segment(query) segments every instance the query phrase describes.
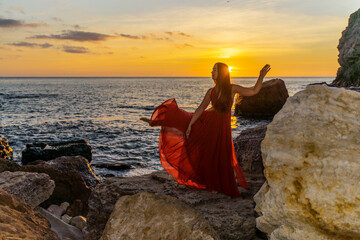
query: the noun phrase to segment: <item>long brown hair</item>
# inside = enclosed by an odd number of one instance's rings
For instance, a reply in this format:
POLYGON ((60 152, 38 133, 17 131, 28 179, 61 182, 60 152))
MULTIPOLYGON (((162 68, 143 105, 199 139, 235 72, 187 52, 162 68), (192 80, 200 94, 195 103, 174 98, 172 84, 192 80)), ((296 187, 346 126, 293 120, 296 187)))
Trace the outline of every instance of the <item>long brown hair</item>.
POLYGON ((229 69, 227 65, 223 63, 219 62, 217 64, 216 62, 217 70, 217 78, 215 79, 215 83, 218 91, 215 94, 215 100, 214 108, 219 111, 224 113, 225 112, 226 112, 228 108, 231 103, 231 96, 232 94, 231 89, 231 85, 229 69))

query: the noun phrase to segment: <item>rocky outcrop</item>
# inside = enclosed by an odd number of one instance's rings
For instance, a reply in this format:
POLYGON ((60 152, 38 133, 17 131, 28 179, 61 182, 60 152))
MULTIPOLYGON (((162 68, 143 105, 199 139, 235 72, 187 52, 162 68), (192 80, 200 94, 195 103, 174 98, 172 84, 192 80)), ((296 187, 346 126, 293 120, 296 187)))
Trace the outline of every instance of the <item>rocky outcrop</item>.
POLYGON ((11 194, 17 197, 24 202, 33 208, 37 206, 41 203, 48 199, 52 194, 55 187, 54 181, 50 179, 49 175, 42 173, 33 173, 17 171, 18 172, 12 172, 6 171, 1 173, 0 174, 0 188, 5 190, 11 194))
POLYGON ((338 60, 340 67, 338 70, 336 79, 332 83, 333 86, 345 87, 356 86, 360 87, 360 24, 360 9, 350 16, 348 25, 346 29, 342 32, 342 36, 339 42, 338 48, 339 52, 339 56, 338 60))
MULTIPOLYGON (((253 202, 251 193, 242 190, 242 197, 232 199, 222 194, 215 194, 207 191, 193 190, 177 184, 177 181, 164 171, 160 171, 147 175, 124 178, 119 177, 109 178, 101 184, 96 186, 89 199, 89 212, 87 216, 87 226, 83 231, 86 239, 99 239, 102 234, 110 215, 114 211, 114 206, 119 197, 127 195, 133 195, 140 192, 159 193, 174 197, 196 210, 200 215, 206 219, 221 239, 253 239, 255 236, 255 220, 253 208, 253 202)), ((251 187, 251 180, 249 184, 251 187)))
POLYGON ((0 158, 3 158, 8 160, 12 160, 13 158, 13 151, 9 145, 7 140, 8 139, 3 136, 0 136, 0 158))
POLYGON ((0 188, 0 239, 21 239, 54 240, 60 240, 55 232, 51 231, 49 222, 39 213, 21 201, 4 190, 0 188))
POLYGON ((167 196, 162 194, 140 193, 133 195, 120 197, 117 201, 104 231, 100 240, 136 239, 171 239, 176 240, 187 239, 192 240, 215 239, 220 239, 207 220, 205 219, 192 208, 188 206, 181 201, 174 197, 167 196))
POLYGON ((90 196, 92 187, 88 186, 84 180, 80 173, 73 169, 57 169, 54 165, 50 165, 45 162, 41 161, 33 162, 39 165, 27 165, 21 166, 13 162, 7 161, 9 160, 0 159, 0 171, 20 171, 29 172, 46 173, 55 183, 55 188, 52 194, 49 199, 42 203, 41 206, 46 208, 53 204, 59 205, 64 202, 74 203, 78 198, 82 205, 81 214, 77 215, 86 215, 87 211, 87 205, 89 196, 90 196))
POLYGON ((51 166, 59 170, 64 171, 73 171, 73 170, 79 173, 82 177, 87 185, 88 186, 92 188, 94 187, 101 182, 99 178, 94 174, 91 168, 87 159, 81 156, 64 156, 48 161, 38 161, 30 163, 39 166, 51 166))
POLYGON ((77 140, 75 141, 50 142, 38 142, 26 145, 26 149, 22 153, 22 160, 21 160, 23 164, 27 164, 30 162, 37 160, 42 160, 46 161, 54 159, 63 156, 82 156, 86 158, 90 163, 92 159, 92 147, 88 144, 86 140, 77 140))
POLYGON ((284 239, 294 240, 303 239, 360 239, 360 190, 359 186, 360 174, 360 93, 339 88, 316 86, 311 86, 289 98, 282 109, 268 126, 265 138, 262 143, 263 160, 267 182, 255 196, 256 208, 260 216, 256 221, 257 227, 262 231, 267 233, 271 240, 284 239))
POLYGON ((258 118, 270 118, 274 116, 282 107, 286 101, 287 98, 289 97, 287 89, 283 80, 279 79, 272 79, 264 82, 261 89, 259 93, 253 96, 242 96, 238 95, 236 99, 235 108, 235 115, 240 116, 258 118))

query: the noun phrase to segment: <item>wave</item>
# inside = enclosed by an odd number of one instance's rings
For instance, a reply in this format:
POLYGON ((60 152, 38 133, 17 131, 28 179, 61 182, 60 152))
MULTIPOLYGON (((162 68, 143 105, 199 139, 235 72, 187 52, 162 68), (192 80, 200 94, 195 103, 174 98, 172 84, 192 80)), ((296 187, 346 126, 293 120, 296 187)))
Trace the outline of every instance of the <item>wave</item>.
POLYGON ((8 94, 0 93, 0 97, 4 98, 5 99, 22 99, 39 98, 47 98, 56 97, 59 95, 57 94, 8 94))
POLYGON ((134 109, 146 110, 150 111, 151 109, 151 111, 155 110, 155 107, 153 106, 140 106, 124 105, 120 105, 116 106, 119 108, 134 109))

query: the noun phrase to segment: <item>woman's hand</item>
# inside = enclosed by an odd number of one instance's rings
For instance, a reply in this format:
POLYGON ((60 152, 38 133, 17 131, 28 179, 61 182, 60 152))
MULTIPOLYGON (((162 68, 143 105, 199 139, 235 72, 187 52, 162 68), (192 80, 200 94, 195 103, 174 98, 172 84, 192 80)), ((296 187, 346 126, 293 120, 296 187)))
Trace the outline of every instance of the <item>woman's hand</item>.
POLYGON ((191 130, 191 125, 189 125, 186 131, 186 138, 188 138, 190 134, 191 130))
POLYGON ((271 70, 271 68, 269 64, 267 64, 261 69, 260 73, 260 77, 263 78, 265 77, 267 73, 271 70))

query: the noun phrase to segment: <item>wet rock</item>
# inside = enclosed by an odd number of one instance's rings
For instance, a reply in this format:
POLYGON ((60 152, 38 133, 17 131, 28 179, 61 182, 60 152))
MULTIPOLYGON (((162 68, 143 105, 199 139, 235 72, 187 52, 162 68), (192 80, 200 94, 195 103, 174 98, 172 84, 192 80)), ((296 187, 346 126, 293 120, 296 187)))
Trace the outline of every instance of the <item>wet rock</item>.
POLYGON ((116 164, 92 164, 92 166, 99 168, 106 168, 110 170, 118 170, 118 171, 131 169, 134 168, 130 165, 125 163, 120 163, 116 164))
POLYGON ((120 197, 117 201, 104 231, 100 240, 135 239, 191 239, 196 240, 209 239, 220 239, 207 220, 193 209, 176 198, 161 194, 141 193, 133 195, 120 197))
POLYGON ((215 194, 207 191, 195 190, 177 184, 177 181, 164 171, 161 171, 150 174, 141 176, 124 178, 118 177, 109 178, 101 184, 97 185, 91 195, 89 202, 89 212, 87 216, 87 226, 83 231, 86 239, 98 239, 100 238, 111 213, 114 209, 114 206, 119 197, 127 195, 133 195, 140 192, 159 193, 174 197, 196 210, 202 216, 207 219, 221 239, 251 239, 255 237, 255 220, 253 206, 253 202, 251 194, 245 194, 241 197, 231 199, 227 196, 219 193, 215 194))
POLYGON ((274 116, 282 107, 285 103, 287 98, 289 97, 287 89, 283 80, 279 79, 272 79, 264 82, 260 91, 257 95, 247 97, 238 95, 236 99, 235 108, 235 115, 240 116, 258 118, 270 118, 274 116))
POLYGON ((85 218, 82 216, 76 216, 72 218, 70 222, 71 225, 76 227, 81 230, 86 226, 86 218, 85 218))
POLYGON ((0 189, 0 229, 1 227, 0 235, 0 239, 28 239, 51 240, 59 240, 59 238, 55 232, 51 231, 49 222, 47 221, 45 217, 36 211, 35 211, 28 205, 24 203, 14 196, 2 189, 0 189))
POLYGON ((37 206, 49 198, 53 192, 55 186, 54 181, 50 179, 49 175, 42 173, 35 173, 23 172, 19 171, 15 172, 3 171, 5 172, 0 173, 0 187, 18 198, 33 208, 37 206))
POLYGON ((58 218, 48 211, 40 207, 37 207, 36 210, 42 214, 49 221, 51 225, 51 229, 63 240, 69 240, 67 239, 74 240, 83 240, 83 233, 77 228, 64 222, 58 218))
POLYGON ((9 145, 7 140, 8 139, 3 136, 0 136, 0 158, 3 158, 8 160, 12 160, 13 158, 13 151, 9 145))
POLYGON ((360 93, 339 88, 334 88, 313 85, 308 87, 287 100, 285 105, 268 126, 266 134, 261 146, 265 171, 266 182, 261 189, 255 196, 256 210, 261 216, 255 220, 257 227, 262 231, 267 233, 271 240, 281 239, 285 240, 312 239, 360 239, 360 190, 359 186, 360 174, 360 120, 360 93))
POLYGON ((86 158, 90 162, 92 159, 92 147, 88 144, 86 140, 77 140, 75 141, 49 142, 36 142, 31 144, 27 144, 25 149, 22 153, 22 162, 24 165, 36 160, 42 160, 46 161, 54 159, 63 156, 82 156, 86 158))
POLYGON ((338 60, 340 67, 338 70, 336 79, 332 83, 333 86, 346 87, 355 86, 360 87, 360 31, 360 9, 350 15, 348 26, 342 33, 342 36, 339 42, 338 48, 339 52, 339 56, 338 60))

